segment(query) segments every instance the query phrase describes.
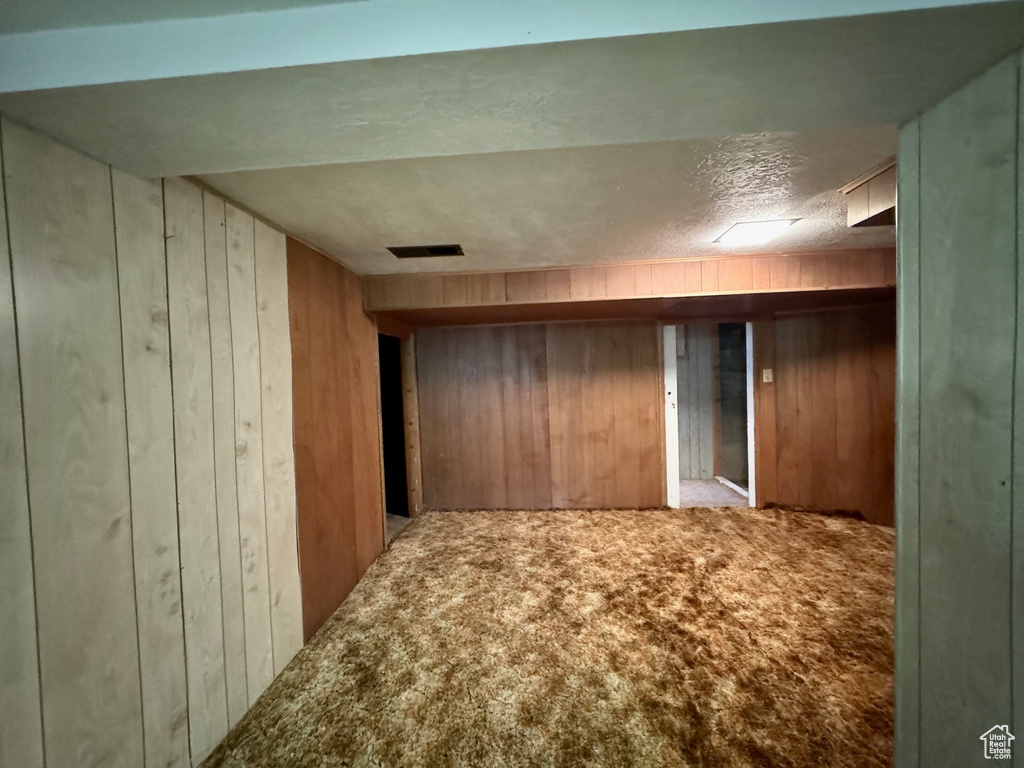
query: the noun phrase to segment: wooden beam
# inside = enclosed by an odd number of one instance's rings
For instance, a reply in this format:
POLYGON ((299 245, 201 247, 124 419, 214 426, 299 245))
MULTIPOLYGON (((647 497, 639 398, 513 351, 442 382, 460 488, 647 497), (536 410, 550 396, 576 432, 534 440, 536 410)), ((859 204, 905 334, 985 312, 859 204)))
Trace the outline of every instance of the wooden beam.
POLYGON ((371 313, 388 312, 392 318, 394 310, 455 309, 628 300, 752 294, 792 291, 813 291, 887 287, 895 286, 895 249, 881 249, 713 258, 636 264, 602 265, 565 269, 444 275, 436 273, 364 276, 364 309, 371 313))
POLYGON ((564 302, 473 307, 450 307, 398 310, 372 313, 378 318, 386 316, 417 328, 465 325, 639 319, 658 320, 668 323, 737 322, 754 320, 781 314, 891 302, 895 299, 895 287, 876 288, 855 288, 843 290, 808 290, 666 298, 662 297, 564 302))

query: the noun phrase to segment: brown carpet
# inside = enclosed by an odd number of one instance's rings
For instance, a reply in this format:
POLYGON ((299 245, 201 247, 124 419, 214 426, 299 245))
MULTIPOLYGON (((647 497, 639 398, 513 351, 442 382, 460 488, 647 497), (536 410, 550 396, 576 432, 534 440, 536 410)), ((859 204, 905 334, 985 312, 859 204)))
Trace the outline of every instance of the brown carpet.
POLYGON ((418 517, 377 561, 344 604, 237 725, 205 765, 218 766, 889 766, 892 725, 893 532, 858 520, 782 510, 692 509, 679 511, 435 512, 418 517))

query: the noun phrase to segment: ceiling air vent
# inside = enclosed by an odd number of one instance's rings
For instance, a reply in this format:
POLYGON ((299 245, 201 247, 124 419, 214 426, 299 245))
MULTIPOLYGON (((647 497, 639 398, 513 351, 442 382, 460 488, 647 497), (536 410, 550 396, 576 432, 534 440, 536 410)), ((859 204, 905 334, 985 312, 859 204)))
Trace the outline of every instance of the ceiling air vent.
POLYGON ((464 255, 461 245, 457 244, 444 244, 440 245, 429 245, 409 246, 389 247, 386 249, 399 258, 421 258, 455 256, 460 256, 464 255))

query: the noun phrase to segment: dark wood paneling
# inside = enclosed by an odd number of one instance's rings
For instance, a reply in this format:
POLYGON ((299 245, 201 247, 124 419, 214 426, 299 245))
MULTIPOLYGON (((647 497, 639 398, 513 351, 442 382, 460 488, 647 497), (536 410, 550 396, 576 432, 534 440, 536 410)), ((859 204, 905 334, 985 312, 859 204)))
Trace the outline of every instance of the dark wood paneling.
POLYGON ((657 328, 652 324, 577 324, 523 325, 421 330, 416 335, 425 506, 433 508, 543 508, 659 506, 664 503, 661 421, 661 386, 657 328))
POLYGON ((476 328, 422 331, 417 334, 417 369, 419 380, 421 447, 425 506, 429 508, 547 508, 551 506, 550 462, 548 457, 546 364, 543 326, 488 326, 476 328))
POLYGON ((776 416, 777 408, 776 390, 774 386, 762 383, 762 370, 775 367, 775 344, 774 321, 757 321, 752 324, 753 336, 755 452, 755 491, 758 505, 764 500, 778 498, 778 467, 776 457, 778 429, 776 416))
POLYGON ((304 632, 307 640, 337 608, 383 548, 382 499, 376 365, 377 335, 373 321, 362 312, 362 288, 358 277, 331 260, 290 239, 288 243, 288 283, 291 332, 298 529, 304 632))
POLYGON ((873 523, 893 525, 895 398, 895 316, 893 304, 878 306, 785 317, 755 324, 755 390, 757 457, 757 494, 760 503, 773 502, 825 509, 857 510, 873 523), (772 384, 760 380, 764 368, 774 369, 772 384))

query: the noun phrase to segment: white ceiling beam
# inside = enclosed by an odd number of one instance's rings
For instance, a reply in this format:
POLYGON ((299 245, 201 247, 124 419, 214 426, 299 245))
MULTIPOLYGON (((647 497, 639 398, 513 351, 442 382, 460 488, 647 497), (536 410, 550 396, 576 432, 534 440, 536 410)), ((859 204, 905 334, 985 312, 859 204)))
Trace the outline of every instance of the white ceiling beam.
POLYGON ((641 3, 618 0, 522 0, 512 3, 485 3, 478 0, 451 0, 441 3, 418 0, 365 0, 328 5, 215 17, 41 31, 0 36, 0 93, 6 93, 413 55, 734 26, 977 4, 974 0, 735 0, 727 3, 710 0, 651 0, 641 3))

